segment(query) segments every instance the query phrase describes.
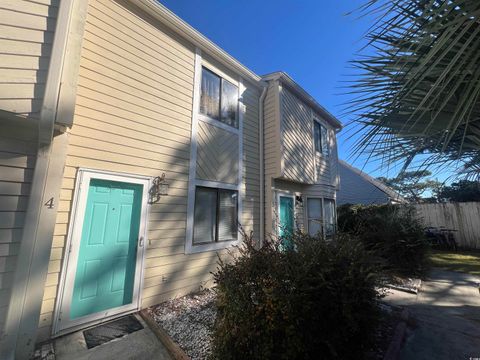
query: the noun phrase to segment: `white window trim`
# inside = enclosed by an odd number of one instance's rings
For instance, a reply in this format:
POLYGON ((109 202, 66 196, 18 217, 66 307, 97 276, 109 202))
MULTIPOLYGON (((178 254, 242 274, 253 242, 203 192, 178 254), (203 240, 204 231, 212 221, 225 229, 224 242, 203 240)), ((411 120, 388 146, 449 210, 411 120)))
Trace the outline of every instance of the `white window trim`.
MULTIPOLYGON (((313 178, 315 183, 319 183, 317 168, 317 153, 323 158, 327 160, 331 159, 331 154, 332 150, 330 147, 329 140, 330 136, 329 131, 329 127, 311 110, 312 128, 312 150, 313 156, 314 174, 313 178), (324 155, 323 151, 318 153, 315 146, 315 122, 319 124, 325 128, 327 132, 327 143, 328 151, 329 155, 324 155)), ((320 129, 320 137, 322 136, 320 129)))
POLYGON ((331 151, 329 141, 330 134, 329 133, 329 127, 321 120, 314 114, 312 114, 312 120, 320 125, 321 127, 325 128, 327 136, 327 141, 328 155, 324 154, 323 151, 323 142, 321 138, 322 134, 320 129, 320 139, 322 150, 321 152, 317 152, 315 146, 315 130, 313 125, 312 127, 312 136, 314 141, 313 142, 313 146, 314 154, 319 153, 322 157, 329 158, 330 156, 331 151))
MULTIPOLYGON (((224 249, 228 247, 240 244, 242 240, 240 231, 237 229, 237 240, 217 242, 193 245, 193 235, 196 187, 200 186, 231 190, 236 190, 238 194, 237 207, 238 205, 238 218, 237 220, 240 227, 243 211, 243 121, 245 109, 243 102, 242 96, 244 88, 241 76, 238 81, 238 114, 238 129, 223 123, 219 120, 211 118, 200 113, 200 99, 202 66, 222 77, 222 73, 203 63, 201 50, 196 48, 195 58, 194 81, 194 87, 192 117, 191 150, 190 155, 189 178, 187 209, 187 220, 185 250, 185 254, 190 254, 224 249), (239 139, 238 180, 238 184, 230 184, 219 182, 196 179, 197 141, 198 124, 200 120, 238 135, 239 139)), ((228 77, 226 79, 230 81, 228 77)))
POLYGON ((226 124, 217 119, 212 118, 206 115, 198 113, 198 120, 212 125, 227 131, 235 134, 240 135, 240 130, 236 128, 226 124))
POLYGON ((93 325, 104 322, 116 317, 120 314, 127 314, 140 310, 144 277, 144 267, 148 233, 148 217, 149 211, 148 198, 151 185, 151 178, 144 176, 83 168, 79 168, 77 175, 67 237, 64 259, 60 276, 59 288, 54 313, 52 332, 53 338, 85 327, 86 324, 93 325), (70 310, 73 287, 75 277, 84 218, 85 209, 88 196, 89 183, 93 179, 102 179, 143 185, 142 201, 139 234, 144 239, 143 244, 137 243, 137 253, 135 275, 132 303, 120 307, 109 309, 100 313, 96 313, 72 320, 68 320, 63 314, 68 314, 70 310))
POLYGON ((322 212, 321 224, 322 230, 322 235, 323 239, 326 239, 325 226, 326 225, 325 220, 325 199, 328 200, 332 200, 334 203, 334 217, 337 222, 336 202, 335 198, 324 197, 312 196, 307 196, 306 199, 306 204, 304 207, 304 217, 306 222, 306 226, 307 234, 310 234, 309 224, 309 220, 315 218, 310 218, 308 212, 308 203, 309 199, 319 199, 321 200, 322 212))
MULTIPOLYGON (((204 68, 220 78, 221 80, 225 80, 237 86, 238 90, 238 108, 237 110, 239 126, 238 128, 228 125, 218 119, 213 118, 207 115, 200 113, 199 108, 200 104, 196 107, 197 111, 197 119, 215 126, 238 135, 240 134, 240 117, 241 107, 240 105, 241 101, 240 97, 242 92, 240 90, 240 86, 241 80, 236 84, 232 79, 224 74, 220 71, 213 68, 208 64, 204 64, 203 60, 200 69, 200 89, 201 87, 201 78, 202 68, 204 68)), ((200 100, 200 94, 201 88, 199 91, 199 102, 200 100)), ((221 91, 220 92, 220 96, 222 96, 221 91)), ((201 57, 201 51, 200 54, 201 57)), ((197 71, 197 69, 194 70, 197 71)))

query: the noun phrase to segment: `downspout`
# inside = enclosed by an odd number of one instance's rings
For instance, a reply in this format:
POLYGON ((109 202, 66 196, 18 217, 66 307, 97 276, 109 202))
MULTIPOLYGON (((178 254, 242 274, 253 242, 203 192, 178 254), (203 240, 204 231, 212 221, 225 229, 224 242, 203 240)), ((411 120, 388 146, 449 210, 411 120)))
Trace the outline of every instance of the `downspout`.
POLYGON ((66 127, 56 125, 59 95, 61 91, 61 81, 71 18, 72 9, 76 0, 61 0, 59 7, 43 100, 38 123, 38 146, 36 160, 21 240, 14 277, 13 285, 2 336, 0 340, 0 358, 5 360, 16 359, 29 359, 32 355, 35 343, 50 255, 53 232, 53 226, 55 222, 67 144, 66 127))
POLYGON ((264 243, 265 225, 265 212, 264 195, 265 191, 264 174, 264 110, 264 101, 266 96, 267 90, 267 84, 265 84, 262 90, 261 95, 259 99, 259 137, 260 155, 259 153, 260 161, 260 247, 262 247, 264 243))

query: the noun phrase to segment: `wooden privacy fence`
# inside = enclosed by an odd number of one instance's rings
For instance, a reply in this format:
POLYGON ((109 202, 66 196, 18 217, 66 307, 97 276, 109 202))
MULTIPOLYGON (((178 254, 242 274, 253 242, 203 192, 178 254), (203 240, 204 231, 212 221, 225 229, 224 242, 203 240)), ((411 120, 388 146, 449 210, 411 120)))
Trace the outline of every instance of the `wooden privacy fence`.
POLYGON ((448 203, 416 204, 414 205, 417 211, 417 215, 421 220, 425 226, 440 227, 458 230, 454 233, 458 246, 473 249, 480 249, 480 202, 464 202, 462 203, 448 203))

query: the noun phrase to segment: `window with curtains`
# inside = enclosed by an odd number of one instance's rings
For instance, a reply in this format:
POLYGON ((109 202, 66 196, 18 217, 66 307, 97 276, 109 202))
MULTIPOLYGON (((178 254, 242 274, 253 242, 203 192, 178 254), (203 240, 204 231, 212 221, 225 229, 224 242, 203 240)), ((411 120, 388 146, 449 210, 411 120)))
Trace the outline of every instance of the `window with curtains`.
POLYGON ((314 138, 315 152, 321 154, 328 157, 329 153, 328 136, 327 128, 321 124, 321 123, 316 120, 313 120, 314 128, 314 138))
POLYGON ((211 71, 203 67, 202 70, 200 104, 200 113, 209 117, 220 121, 235 128, 238 128, 238 87, 230 82, 222 78, 211 71))
POLYGON ((308 233, 312 236, 319 236, 329 238, 335 233, 336 227, 336 219, 335 202, 333 199, 311 198, 307 198, 307 207, 308 233))
POLYGON ((308 227, 308 231, 309 235, 314 236, 318 235, 323 236, 322 225, 323 220, 322 211, 322 199, 318 198, 307 198, 307 207, 308 227))
POLYGON ((328 238, 334 235, 336 227, 336 218, 335 201, 331 199, 324 199, 324 232, 326 237, 328 238))
POLYGON ((238 234, 238 192, 233 190, 202 187, 196 187, 195 198, 193 241, 194 244, 203 244, 216 242, 237 240, 238 234))

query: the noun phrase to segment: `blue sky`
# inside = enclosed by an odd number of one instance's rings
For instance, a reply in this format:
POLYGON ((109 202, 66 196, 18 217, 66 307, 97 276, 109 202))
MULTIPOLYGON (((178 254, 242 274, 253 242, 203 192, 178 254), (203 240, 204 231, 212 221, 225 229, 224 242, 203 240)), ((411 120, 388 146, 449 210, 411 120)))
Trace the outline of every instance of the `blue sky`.
MULTIPOLYGON (((348 66, 348 61, 353 59, 362 44, 362 39, 373 19, 365 18, 358 19, 357 15, 344 15, 365 3, 365 0, 265 0, 261 1, 245 0, 241 1, 213 0, 160 0, 163 4, 245 65, 260 75, 279 70, 285 71, 320 103, 345 124, 349 117, 341 116, 343 104, 348 100, 348 96, 339 94, 346 90, 340 88, 353 72, 348 66)), ((353 140, 347 141, 346 134, 339 134, 339 156, 374 176, 395 176, 395 170, 379 170, 377 165, 366 164, 365 159, 354 161, 351 157, 350 146, 353 140)))

